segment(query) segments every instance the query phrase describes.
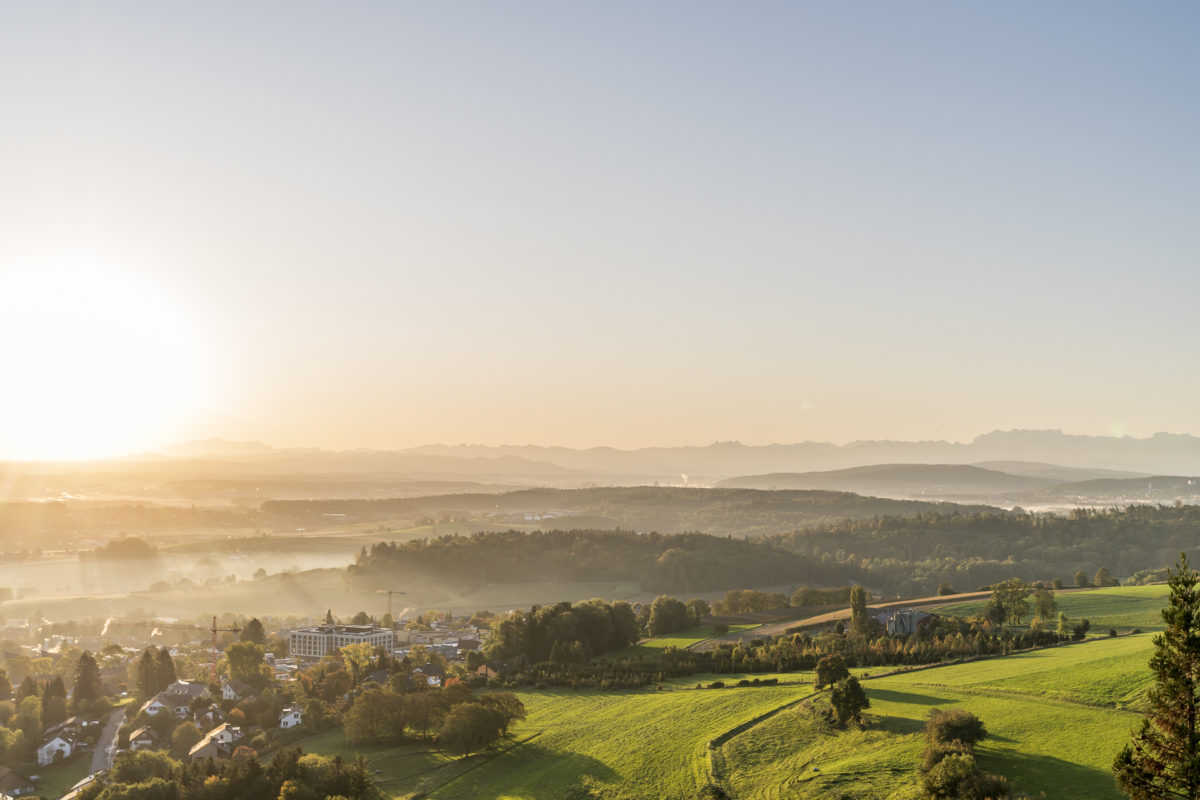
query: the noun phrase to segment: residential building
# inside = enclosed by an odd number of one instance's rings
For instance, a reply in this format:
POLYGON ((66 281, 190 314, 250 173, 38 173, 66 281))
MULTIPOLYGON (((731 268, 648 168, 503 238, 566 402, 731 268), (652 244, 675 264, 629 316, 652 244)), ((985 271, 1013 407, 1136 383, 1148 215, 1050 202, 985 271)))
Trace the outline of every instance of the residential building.
POLYGON ((68 738, 62 735, 56 735, 38 747, 37 752, 38 765, 45 766, 51 764, 58 759, 64 759, 70 756, 74 749, 74 737, 68 738))
POLYGON ((159 736, 156 731, 148 727, 144 726, 132 731, 129 737, 129 747, 132 750, 147 749, 156 749, 159 744, 159 736))
POLYGON ((222 698, 226 700, 238 700, 246 697, 252 694, 252 688, 243 682, 236 680, 225 680, 222 684, 222 698))
POLYGON ((6 794, 15 797, 34 793, 36 788, 33 781, 5 766, 0 765, 0 793, 6 794))
POLYGON ((299 707, 293 706, 282 710, 280 717, 279 728, 288 729, 298 726, 303 722, 303 713, 299 707))
POLYGON ((934 615, 919 610, 904 608, 883 612, 876 617, 879 622, 884 625, 886 632, 890 635, 907 635, 916 633, 919 628, 927 624, 934 619, 934 615))

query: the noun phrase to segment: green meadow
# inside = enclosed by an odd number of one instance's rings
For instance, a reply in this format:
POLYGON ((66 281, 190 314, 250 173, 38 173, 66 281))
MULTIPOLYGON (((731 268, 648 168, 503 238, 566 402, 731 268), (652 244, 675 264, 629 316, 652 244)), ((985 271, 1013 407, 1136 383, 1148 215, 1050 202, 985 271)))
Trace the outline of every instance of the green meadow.
POLYGON ((990 733, 978 749, 982 769, 1008 777, 1019 792, 1053 798, 1120 798, 1110 772, 1111 762, 1140 718, 1135 710, 1149 683, 1150 634, 1083 643, 966 664, 921 670, 863 681, 871 704, 865 731, 836 732, 801 707, 788 710, 730 739, 721 749, 722 779, 733 798, 879 798, 913 800, 917 797, 917 768, 924 745, 922 726, 932 708, 961 707, 981 717, 990 733))
MULTIPOLYGON (((645 656, 656 656, 669 647, 680 649, 686 649, 709 639, 717 634, 712 625, 696 627, 665 636, 647 638, 623 650, 606 654, 602 657, 607 660, 615 660, 645 656)), ((757 623, 729 625, 729 632, 749 630, 761 626, 757 623)))
POLYGON ((990 733, 978 750, 983 769, 1007 776, 1021 792, 1055 798, 1118 798, 1108 767, 1139 718, 1136 710, 1150 680, 1146 664, 1151 649, 1150 634, 1101 639, 1005 657, 865 679, 871 704, 866 730, 836 731, 803 708, 814 693, 809 672, 776 675, 789 683, 774 687, 694 690, 684 686, 719 678, 729 681, 742 676, 692 676, 656 690, 608 693, 559 691, 520 692, 529 712, 502 753, 478 757, 424 785, 433 800, 524 800, 564 798, 619 800, 695 797, 711 780, 735 798, 885 798, 909 800, 916 797, 917 769, 924 745, 922 727, 931 708, 960 706, 982 717, 990 733))
POLYGON ((453 779, 429 794, 437 800, 502 800, 590 797, 630 800, 645 798, 695 798, 708 780, 708 742, 746 721, 812 694, 811 681, 800 685, 752 688, 600 693, 561 691, 521 692, 529 718, 514 732, 524 743, 453 779))
MULTIPOLYGON (((1055 598, 1059 611, 1065 612, 1073 622, 1085 617, 1090 620, 1092 633, 1114 628, 1122 632, 1138 628, 1145 630, 1160 630, 1163 626, 1160 610, 1165 606, 1168 590, 1165 584, 1102 588, 1084 591, 1056 594, 1055 598)), ((939 614, 962 617, 982 615, 986 599, 945 605, 932 610, 939 614)))
MULTIPOLYGON (((617 692, 555 690, 519 691, 528 713, 499 748, 464 759, 451 759, 427 744, 356 749, 346 744, 337 730, 300 742, 304 750, 352 757, 361 751, 388 795, 435 800, 647 800, 698 797, 711 782, 737 800, 831 798, 916 800, 924 721, 932 708, 962 707, 981 717, 990 733, 977 750, 982 768, 1009 778, 1020 793, 1059 800, 1120 798, 1110 774, 1111 762, 1137 724, 1151 676, 1148 669, 1153 633, 1092 640, 974 662, 885 674, 876 670, 862 680, 871 703, 864 730, 835 731, 808 707, 824 700, 813 688, 809 671, 761 675, 696 675, 665 681, 661 687, 617 692), (778 678, 778 686, 736 688, 737 679, 778 678), (716 680, 726 682, 723 689, 694 689, 716 680)), ((1096 628, 1115 626, 1118 618, 1140 627, 1164 603, 1163 587, 1128 587, 1060 596, 1067 614, 1092 617, 1096 628)), ((698 629, 642 644, 659 649, 701 640, 709 631, 698 629)))

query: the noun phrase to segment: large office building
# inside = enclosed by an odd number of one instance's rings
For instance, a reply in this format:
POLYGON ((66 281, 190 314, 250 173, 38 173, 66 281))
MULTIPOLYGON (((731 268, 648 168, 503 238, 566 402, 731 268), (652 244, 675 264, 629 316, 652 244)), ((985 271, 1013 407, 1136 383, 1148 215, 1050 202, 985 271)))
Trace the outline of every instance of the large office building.
POLYGON ((346 625, 334 624, 291 630, 289 636, 289 648, 291 655, 304 658, 320 658, 329 652, 351 644, 368 643, 373 646, 382 646, 390 653, 394 647, 395 637, 392 629, 375 627, 370 625, 346 625))

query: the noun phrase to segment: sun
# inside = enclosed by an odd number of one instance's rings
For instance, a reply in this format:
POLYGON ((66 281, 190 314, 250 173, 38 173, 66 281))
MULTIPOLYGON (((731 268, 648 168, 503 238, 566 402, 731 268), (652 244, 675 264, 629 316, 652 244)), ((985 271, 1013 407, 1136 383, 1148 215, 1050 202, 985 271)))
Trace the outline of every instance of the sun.
POLYGON ((155 443, 203 405, 208 392, 201 337, 181 309, 164 292, 135 276, 111 269, 53 267, 0 275, 0 339, 4 354, 0 385, 0 458, 30 460, 87 459, 132 453, 155 443))

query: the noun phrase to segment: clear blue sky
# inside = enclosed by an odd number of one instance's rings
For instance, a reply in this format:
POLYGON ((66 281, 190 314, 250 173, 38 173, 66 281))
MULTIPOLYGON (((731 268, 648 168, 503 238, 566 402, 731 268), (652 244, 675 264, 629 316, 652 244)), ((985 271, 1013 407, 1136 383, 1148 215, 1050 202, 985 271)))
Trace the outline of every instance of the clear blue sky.
MULTIPOLYGON (((178 319, 189 342, 170 376, 193 401, 123 433, 133 450, 157 439, 215 435, 324 446, 398 446, 436 441, 637 444, 968 437, 998 427, 1059 427, 1078 433, 1200 432, 1195 299, 1200 288, 1199 7, 1195 3, 1001 3, 73 3, 37 2, 0 7, 0 272, 70 279, 73 270, 143 289, 158 309, 141 327, 169 331, 178 319)), ((141 395, 148 366, 131 346, 95 355, 117 375, 109 391, 141 395)), ((107 412, 80 399, 56 408, 93 426, 107 412)), ((0 441, 0 455, 39 452, 29 436, 0 441)), ((106 320, 61 322, 81 344, 106 320)), ((53 293, 21 303, 53 317, 53 293)), ((7 409, 35 420, 45 398, 7 409)))

